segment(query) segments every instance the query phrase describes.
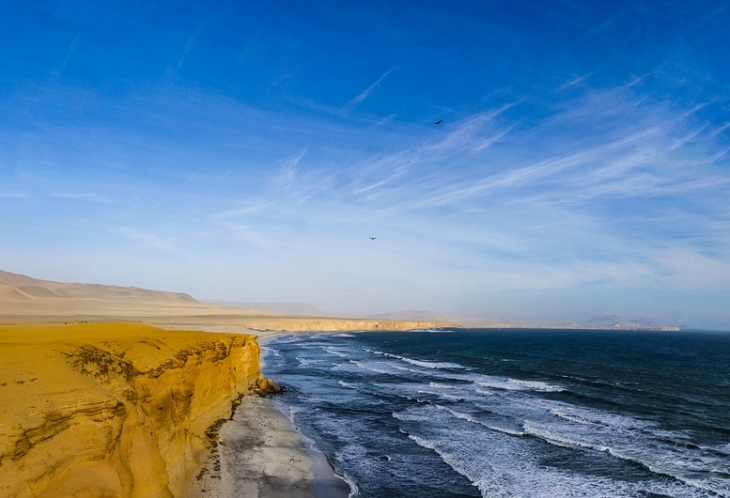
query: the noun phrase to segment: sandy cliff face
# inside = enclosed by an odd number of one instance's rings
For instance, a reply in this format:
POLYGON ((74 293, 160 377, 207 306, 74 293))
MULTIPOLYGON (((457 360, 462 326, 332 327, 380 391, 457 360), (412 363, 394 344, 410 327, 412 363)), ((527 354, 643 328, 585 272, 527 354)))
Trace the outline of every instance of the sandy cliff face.
POLYGON ((409 321, 361 319, 328 318, 306 317, 277 317, 273 318, 263 317, 251 317, 238 320, 248 329, 263 331, 285 331, 292 332, 325 331, 404 331, 422 329, 428 329, 436 327, 451 327, 459 325, 448 322, 420 321, 409 321))
POLYGON ((253 336, 163 330, 139 325, 94 324, 90 325, 0 327, 0 497, 183 497, 187 483, 196 471, 207 446, 206 430, 217 420, 230 417, 232 404, 239 395, 249 393, 262 383, 259 371, 259 348, 253 336))

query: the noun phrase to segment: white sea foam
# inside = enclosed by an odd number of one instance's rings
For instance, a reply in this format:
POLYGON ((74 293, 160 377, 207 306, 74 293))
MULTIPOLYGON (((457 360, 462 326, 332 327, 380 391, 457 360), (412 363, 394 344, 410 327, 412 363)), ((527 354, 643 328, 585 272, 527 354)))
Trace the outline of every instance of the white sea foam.
POLYGON ((472 415, 467 413, 459 412, 450 408, 439 405, 435 405, 438 409, 445 410, 458 418, 487 428, 494 431, 509 435, 521 437, 527 434, 523 431, 517 430, 515 429, 488 423, 478 419, 472 415))
MULTIPOLYGON (((466 372, 443 362, 427 362, 362 348, 355 353, 351 349, 322 344, 322 349, 336 371, 360 372, 362 381, 356 388, 364 393, 383 396, 383 406, 387 406, 391 395, 418 402, 405 410, 392 413, 401 431, 416 443, 435 452, 442 460, 471 481, 484 496, 581 496, 588 497, 660 495, 677 497, 714 496, 730 496, 730 445, 706 446, 694 445, 688 435, 663 429, 652 422, 593 408, 576 406, 541 394, 565 390, 560 385, 548 381, 519 379, 466 372), (540 458, 550 446, 579 450, 574 455, 591 455, 621 469, 629 461, 647 469, 647 478, 636 482, 631 482, 543 465, 540 458), (362 371, 391 375, 381 383, 372 383, 375 377, 362 371), (349 352, 350 362, 338 365, 338 357, 346 357, 349 352), (364 354, 370 359, 359 359, 364 354)), ((346 423, 338 432, 338 440, 348 441, 349 427, 346 423)), ((357 451, 346 456, 353 465, 371 465, 357 461, 357 451)), ((354 385, 340 379, 343 394, 354 385)), ((383 471, 381 462, 372 462, 372 472, 383 471)), ((565 452, 554 447, 551 452, 565 452)))
POLYGON ((556 406, 549 409, 551 413, 562 419, 579 424, 591 426, 595 428, 610 428, 612 432, 620 429, 623 430, 631 429, 636 430, 643 430, 654 426, 653 424, 630 417, 608 413, 604 411, 600 411, 587 408, 582 408, 564 403, 555 403, 556 406))
MULTIPOLYGON (((680 445, 683 439, 681 434, 664 431, 648 422, 597 410, 582 408, 552 400, 533 397, 529 392, 559 392, 565 390, 561 386, 538 380, 526 380, 477 374, 460 374, 449 372, 439 377, 457 380, 470 380, 476 388, 465 385, 452 385, 436 382, 429 383, 431 390, 418 389, 416 393, 443 396, 438 390, 449 389, 463 395, 450 398, 469 398, 469 392, 491 397, 490 404, 486 409, 521 419, 525 425, 495 423, 480 419, 471 414, 451 409, 446 410, 456 417, 504 435, 519 436, 531 435, 556 446, 602 452, 622 459, 634 461, 659 474, 670 475, 692 486, 722 494, 728 484, 727 479, 691 479, 688 474, 691 470, 704 469, 714 469, 718 472, 730 472, 728 465, 708 451, 701 455, 682 448, 672 448, 673 441, 680 445), (665 438, 669 443, 660 443, 665 438)), ((395 417, 416 422, 427 422, 422 419, 412 419, 413 415, 400 414, 395 417)), ((385 353, 385 355, 404 361, 402 357, 385 353)), ((409 395, 409 399, 421 400, 416 396, 409 395)), ((406 362, 420 367, 416 362, 406 362)))
POLYGON ((418 390, 417 393, 420 394, 427 394, 439 397, 440 398, 449 400, 458 401, 462 400, 463 398, 459 396, 447 394, 442 392, 438 392, 425 390, 418 390))
POLYGON ((275 338, 267 342, 274 344, 289 344, 302 341, 303 337, 304 336, 289 335, 283 336, 275 338))
POLYGON ((539 425, 529 421, 525 421, 523 425, 525 429, 525 433, 538 438, 555 445, 567 448, 578 448, 593 449, 599 451, 610 453, 610 448, 600 444, 592 444, 571 438, 559 432, 553 432, 547 427, 539 425))
POLYGON ((657 474, 670 476, 693 487, 717 493, 721 496, 730 496, 730 480, 718 477, 698 478, 698 472, 704 472, 707 477, 708 468, 717 473, 730 474, 730 461, 700 447, 691 448, 682 443, 688 441, 685 434, 664 430, 649 422, 589 409, 565 406, 550 410, 558 419, 539 421, 525 421, 524 426, 526 433, 539 438, 551 444, 567 448, 587 449, 606 453, 616 458, 637 463, 657 474))
POLYGON ((305 358, 298 356, 294 358, 298 361, 300 367, 305 367, 309 366, 313 364, 323 363, 323 361, 314 359, 305 358))
POLYGON ((684 497, 699 497, 704 495, 678 485, 654 483, 631 484, 596 476, 586 477, 541 467, 535 463, 514 458, 503 458, 505 451, 500 451, 498 456, 492 451, 486 459, 475 458, 470 454, 477 449, 465 449, 444 440, 436 440, 409 434, 408 437, 422 447, 430 449, 437 453, 445 463, 472 482, 479 490, 483 497, 491 497, 505 498, 517 496, 564 497, 633 497, 651 492, 665 496, 684 497))
POLYGON ((350 488, 350 493, 348 494, 348 498, 355 498, 360 495, 359 488, 354 480, 347 473, 343 473, 341 477, 343 478, 350 488))
POLYGON ((465 369, 466 367, 455 363, 445 362, 441 362, 425 361, 417 360, 405 357, 401 357, 400 359, 405 362, 414 365, 425 368, 434 369, 465 369))
POLYGON ((429 385, 431 387, 441 389, 457 389, 459 386, 454 385, 450 384, 446 384, 434 382, 430 382, 429 385))
POLYGON ((270 348, 265 346, 261 346, 260 350, 261 352, 261 358, 263 359, 267 357, 267 356, 280 357, 281 355, 280 351, 279 350, 270 348))
MULTIPOLYGON (((433 450, 452 468, 469 479, 485 497, 529 496, 582 497, 631 497, 653 493, 665 496, 684 497, 706 496, 707 490, 658 477, 654 480, 627 482, 604 477, 570 472, 542 465, 530 438, 514 438, 492 430, 484 430, 481 423, 470 415, 442 407, 424 406, 411 409, 393 415, 406 424, 408 437, 422 447, 433 450), (444 417, 455 417, 471 425, 458 425, 444 417), (486 453, 483 448, 490 448, 486 453)), ((724 496, 724 491, 719 491, 719 496, 724 496)))
POLYGON ((512 378, 503 378, 497 377, 481 376, 481 379, 476 382, 481 387, 494 388, 507 390, 526 391, 557 392, 561 392, 565 390, 563 387, 553 385, 540 381, 521 380, 512 378))
POLYGON ((335 347, 329 346, 327 346, 322 349, 326 352, 326 353, 344 358, 349 358, 350 356, 351 355, 346 352, 342 351, 342 350, 335 347))
POLYGON ((390 364, 386 362, 368 361, 354 361, 353 363, 363 370, 369 371, 381 374, 393 375, 398 376, 400 374, 395 367, 390 364))
POLYGON ((301 412, 302 408, 297 406, 289 405, 287 411, 288 415, 287 419, 288 418, 292 426, 296 426, 296 414, 300 412, 301 412))
MULTIPOLYGON (((689 441, 684 434, 662 429, 650 422, 588 408, 580 408, 566 403, 538 398, 516 392, 512 395, 508 394, 493 399, 488 406, 473 405, 488 410, 523 418, 524 432, 462 411, 447 407, 440 407, 455 417, 500 433, 516 436, 531 435, 555 446, 601 452, 623 460, 627 460, 640 464, 658 475, 669 475, 691 487, 689 491, 666 493, 670 496, 694 496, 701 491, 715 493, 719 496, 730 496, 730 461, 722 451, 723 447, 705 448, 684 444, 689 441)), ((415 417, 411 414, 399 418, 427 422, 429 417, 415 417)))
POLYGON ((721 445, 711 449, 728 455, 730 455, 730 443, 726 443, 728 444, 721 445))
POLYGON ((470 382, 480 387, 512 391, 562 392, 566 390, 563 386, 558 385, 536 380, 526 380, 507 377, 503 377, 474 373, 468 373, 449 371, 450 370, 464 370, 469 368, 464 366, 453 363, 443 362, 423 362, 393 355, 386 353, 382 353, 386 356, 392 357, 413 365, 428 368, 428 372, 412 369, 408 370, 418 374, 446 380, 452 380, 466 382, 470 382))
POLYGON ((374 354, 381 355, 403 361, 412 365, 430 369, 442 369, 463 370, 468 368, 459 364, 448 362, 438 362, 422 360, 418 360, 385 352, 373 350, 367 350, 374 354))

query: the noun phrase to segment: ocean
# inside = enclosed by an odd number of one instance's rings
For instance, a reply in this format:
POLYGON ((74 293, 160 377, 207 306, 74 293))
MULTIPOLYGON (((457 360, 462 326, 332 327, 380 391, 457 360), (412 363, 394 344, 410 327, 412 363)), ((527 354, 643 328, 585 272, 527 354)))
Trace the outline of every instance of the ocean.
POLYGON ((275 401, 297 427, 325 455, 337 473, 349 483, 354 497, 730 497, 730 334, 712 333, 613 331, 456 329, 410 332, 292 335, 279 338, 264 345, 265 373, 286 389, 275 401))

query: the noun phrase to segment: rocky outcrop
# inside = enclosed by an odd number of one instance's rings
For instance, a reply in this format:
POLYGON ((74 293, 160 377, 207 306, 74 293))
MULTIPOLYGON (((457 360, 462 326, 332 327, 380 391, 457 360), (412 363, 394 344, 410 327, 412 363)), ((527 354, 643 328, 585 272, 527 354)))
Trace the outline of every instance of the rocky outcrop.
POLYGON ((183 497, 209 442, 206 432, 217 420, 230 418, 233 403, 242 394, 276 388, 259 374, 259 347, 254 336, 164 330, 140 325, 93 324, 66 326, 22 326, 0 327, 0 496, 10 498, 39 497, 183 497))

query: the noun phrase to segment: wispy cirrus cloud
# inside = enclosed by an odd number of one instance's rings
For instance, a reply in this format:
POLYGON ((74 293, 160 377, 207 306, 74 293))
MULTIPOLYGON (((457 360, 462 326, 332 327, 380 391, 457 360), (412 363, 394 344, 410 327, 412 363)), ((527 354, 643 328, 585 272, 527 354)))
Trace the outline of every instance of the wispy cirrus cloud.
POLYGON ((155 249, 169 251, 177 249, 178 245, 175 238, 163 236, 147 231, 141 230, 131 227, 116 227, 118 228, 111 229, 110 232, 124 237, 155 249))
POLYGON ((261 249, 269 251, 275 248, 276 246, 273 242, 245 224, 231 221, 219 221, 218 224, 233 234, 238 238, 249 244, 261 249))
POLYGON ((114 204, 116 200, 107 196, 98 193, 80 192, 59 191, 57 192, 52 192, 48 195, 53 198, 65 199, 70 200, 90 202, 104 204, 114 204))
MULTIPOLYGON (((81 201, 109 204, 116 223, 129 223, 114 233, 160 251, 177 250, 193 230, 199 245, 221 255, 221 265, 244 258, 255 263, 258 278, 265 279, 268 272, 287 282, 287 272, 316 273, 339 288, 349 282, 368 282, 374 296, 385 291, 384 281, 401 292, 438 295, 459 292, 542 292, 578 287, 634 289, 641 285, 699 287, 704 278, 719 290, 723 284, 707 268, 723 268, 730 251, 726 202, 729 178, 722 167, 728 149, 727 128, 707 126, 700 119, 704 108, 673 108, 626 87, 586 91, 567 100, 542 102, 537 97, 519 98, 450 120, 442 126, 414 126, 394 120, 386 126, 328 112, 309 122, 295 115, 257 113, 226 99, 185 94, 185 102, 168 106, 191 120, 195 132, 176 146, 136 134, 108 133, 110 147, 135 143, 146 165, 135 172, 137 182, 111 191, 97 181, 84 184, 81 173, 64 184, 56 179, 51 197, 77 201, 81 210, 81 201), (150 217, 171 227, 163 233, 142 228, 150 217), (145 176, 159 163, 174 164, 159 177, 145 176), (549 109, 539 120, 529 119, 533 106, 549 109), (132 206, 99 192, 113 192, 121 199, 141 197, 132 206), (185 113, 190 100, 201 104, 191 116, 185 113), (169 221, 185 219, 185 229, 169 221), (692 265, 675 260, 685 254, 692 265)), ((167 129, 172 120, 152 118, 155 125, 167 129)), ((141 104, 143 116, 153 111, 141 104)))
MULTIPOLYGON (((329 185, 323 192, 314 168, 319 167, 315 151, 305 164, 297 161, 297 174, 287 187, 315 194, 300 198, 296 213, 306 219, 323 244, 336 242, 319 227, 338 225, 349 231, 377 232, 395 254, 407 254, 412 243, 421 248, 421 260, 443 269, 446 280, 460 274, 460 285, 478 290, 488 281, 491 289, 557 289, 580 285, 638 286, 662 281, 667 285, 686 281, 691 268, 673 263, 666 247, 683 244, 700 266, 725 265, 725 256, 702 256, 711 240, 714 247, 726 243, 728 222, 720 207, 730 179, 712 165, 713 159, 695 146, 717 138, 709 127, 697 126, 694 117, 700 108, 671 110, 660 103, 652 104, 624 86, 581 95, 535 125, 522 121, 519 104, 506 105, 452 122, 444 134, 439 129, 420 137, 413 135, 381 153, 361 155, 356 149, 337 170, 328 170, 329 185), (468 269, 468 277, 462 274, 461 265, 468 269)), ((278 189, 261 195, 267 213, 247 211, 246 230, 253 230, 260 223, 283 226, 293 212, 278 189)), ((276 236, 287 240, 287 231, 275 229, 276 236)))
POLYGON ((307 150, 306 148, 295 156, 283 162, 280 174, 276 182, 281 185, 283 189, 288 191, 294 184, 295 182, 297 171, 297 167, 306 154, 307 150))
POLYGON ((343 109, 346 113, 351 112, 355 107, 370 96, 373 92, 381 83, 391 72, 393 70, 389 70, 384 73, 373 83, 367 88, 355 97, 346 103, 343 109))
POLYGON ((578 76, 566 82, 558 87, 559 92, 565 89, 576 86, 586 81, 586 80, 594 73, 591 72, 578 76))

